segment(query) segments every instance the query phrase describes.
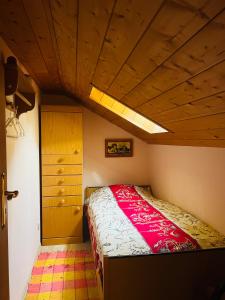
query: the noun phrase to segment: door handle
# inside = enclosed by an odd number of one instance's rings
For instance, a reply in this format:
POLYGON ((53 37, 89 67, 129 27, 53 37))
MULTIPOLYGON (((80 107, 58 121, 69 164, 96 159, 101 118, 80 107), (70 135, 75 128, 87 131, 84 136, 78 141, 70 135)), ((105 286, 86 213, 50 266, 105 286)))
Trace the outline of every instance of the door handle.
POLYGON ((3 172, 1 176, 1 224, 2 228, 4 228, 6 224, 6 199, 8 200, 12 200, 12 199, 17 197, 19 193, 18 191, 5 191, 5 173, 3 172))
POLYGON ((1 224, 2 228, 4 228, 6 224, 6 208, 5 191, 5 173, 3 172, 1 176, 1 224))
POLYGON ((16 198, 18 196, 19 192, 17 191, 5 191, 4 195, 6 196, 7 200, 12 200, 12 198, 16 198))

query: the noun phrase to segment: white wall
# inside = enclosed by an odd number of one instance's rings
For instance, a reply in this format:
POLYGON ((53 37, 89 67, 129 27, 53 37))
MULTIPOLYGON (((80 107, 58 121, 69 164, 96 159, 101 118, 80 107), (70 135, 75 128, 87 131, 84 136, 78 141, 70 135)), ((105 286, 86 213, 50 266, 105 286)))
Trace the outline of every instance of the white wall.
POLYGON ((32 111, 24 114, 19 118, 25 131, 25 136, 17 139, 7 138, 7 160, 8 182, 8 190, 19 190, 19 197, 8 203, 8 225, 9 247, 9 265, 10 287, 10 300, 23 300, 27 285, 31 272, 33 264, 37 254, 40 243, 40 233, 39 229, 40 225, 39 188, 39 148, 38 125, 38 108, 36 102, 36 108, 32 111))
POLYGON ((92 186, 98 186, 110 184, 121 183, 148 184, 148 165, 147 161, 148 153, 148 145, 139 139, 133 136, 127 132, 109 122, 88 110, 84 109, 84 182, 83 187, 92 186), (105 158, 105 147, 104 149, 105 138, 133 138, 134 144, 134 156, 125 158, 105 158))
POLYGON ((149 145, 149 176, 154 195, 159 198, 167 200, 176 204, 197 216, 212 226, 219 231, 225 234, 225 149, 219 148, 193 147, 173 146, 149 145))

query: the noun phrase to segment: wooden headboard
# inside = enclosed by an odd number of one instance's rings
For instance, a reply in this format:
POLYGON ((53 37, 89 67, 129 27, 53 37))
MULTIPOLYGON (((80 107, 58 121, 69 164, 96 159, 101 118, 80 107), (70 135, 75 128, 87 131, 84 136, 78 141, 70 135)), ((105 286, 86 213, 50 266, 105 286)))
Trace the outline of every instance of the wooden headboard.
MULTIPOLYGON (((85 190, 85 199, 86 199, 91 196, 92 193, 99 189, 103 187, 104 186, 99 186, 95 187, 87 187, 85 190)), ((137 185, 145 189, 151 193, 151 186, 149 185, 137 185)))

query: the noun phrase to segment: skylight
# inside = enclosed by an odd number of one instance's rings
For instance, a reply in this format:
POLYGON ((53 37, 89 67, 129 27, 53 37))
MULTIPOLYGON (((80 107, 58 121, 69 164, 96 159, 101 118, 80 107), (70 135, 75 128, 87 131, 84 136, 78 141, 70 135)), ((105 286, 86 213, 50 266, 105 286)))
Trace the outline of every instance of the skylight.
POLYGON ((93 86, 90 95, 90 99, 91 99, 97 103, 108 109, 114 113, 125 119, 138 127, 146 131, 151 134, 167 132, 167 130, 158 125, 152 121, 144 117, 138 113, 124 105, 110 96, 101 91, 94 87, 93 86))

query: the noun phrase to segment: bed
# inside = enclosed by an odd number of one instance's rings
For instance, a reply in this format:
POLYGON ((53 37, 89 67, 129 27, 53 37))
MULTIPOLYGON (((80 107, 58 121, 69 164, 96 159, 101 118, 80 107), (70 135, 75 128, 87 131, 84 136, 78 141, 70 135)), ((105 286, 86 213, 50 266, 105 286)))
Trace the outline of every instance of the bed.
POLYGON ((107 187, 94 187, 86 189, 86 214, 88 221, 93 253, 95 260, 97 278, 101 299, 108 300, 133 300, 146 299, 159 300, 163 299, 202 300, 211 299, 216 287, 225 280, 225 237, 206 224, 171 203, 157 199, 152 196, 150 186, 115 185, 107 187))

